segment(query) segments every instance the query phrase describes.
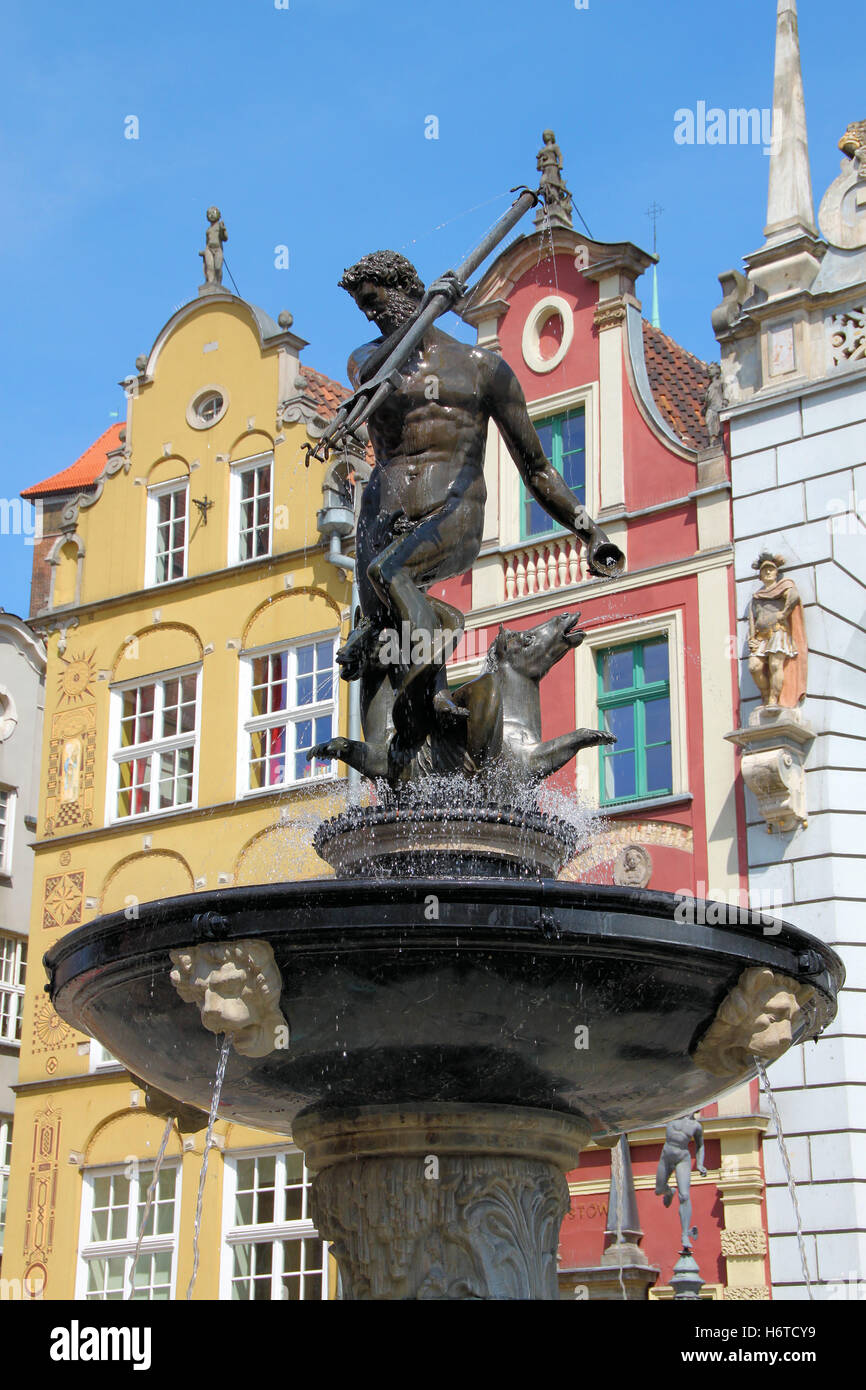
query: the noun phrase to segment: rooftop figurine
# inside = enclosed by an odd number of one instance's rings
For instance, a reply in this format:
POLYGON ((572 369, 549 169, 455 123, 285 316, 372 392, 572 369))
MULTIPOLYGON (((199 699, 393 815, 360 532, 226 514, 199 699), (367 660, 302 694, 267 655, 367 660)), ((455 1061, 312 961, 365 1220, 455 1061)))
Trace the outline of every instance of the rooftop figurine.
MULTIPOLYGON (((541 183, 540 192, 551 219, 572 227, 572 197, 564 181, 562 156, 553 131, 548 129, 543 132, 543 145, 537 156, 537 168, 541 175, 541 183)), ((545 215, 540 208, 535 222, 540 223, 545 215)))
POLYGON ((222 246, 228 239, 225 225, 222 220, 219 208, 212 206, 207 209, 207 217, 208 223, 205 249, 199 252, 204 264, 205 286, 221 287, 224 259, 222 246))

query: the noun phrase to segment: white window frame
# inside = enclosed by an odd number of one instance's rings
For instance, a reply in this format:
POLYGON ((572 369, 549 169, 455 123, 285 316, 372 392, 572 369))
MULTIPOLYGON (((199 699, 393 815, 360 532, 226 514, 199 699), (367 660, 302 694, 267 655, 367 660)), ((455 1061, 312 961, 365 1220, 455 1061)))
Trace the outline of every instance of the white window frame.
POLYGON ((11 1166, 11 1153, 13 1129, 13 1117, 0 1117, 0 1257, 3 1252, 5 1224, 4 1200, 8 1202, 8 1194, 11 1166))
MULTIPOLYGON (((75 1300, 96 1302, 119 1301, 103 1299, 87 1299, 89 1265, 92 1260, 103 1258, 124 1258, 122 1301, 126 1300, 129 1288, 130 1264, 136 1250, 138 1234, 135 1218, 139 1197, 146 1201, 147 1188, 152 1180, 154 1158, 140 1159, 127 1159, 126 1163, 84 1169, 83 1178, 75 1294, 75 1300), (126 1174, 130 1181, 129 1203, 127 1209, 127 1233, 125 1238, 98 1242, 89 1240, 94 1203, 94 1185, 97 1177, 126 1174), (142 1169, 147 1171, 147 1180, 142 1182, 142 1169)), ((169 1300, 175 1300, 177 1285, 178 1239, 181 1206, 182 1166, 178 1159, 166 1159, 161 1167, 163 1173, 171 1169, 175 1171, 175 1188, 172 1230, 170 1234, 145 1236, 142 1242, 141 1255, 170 1251, 172 1255, 169 1300)))
MULTIPOLYGON (((576 727, 598 729, 597 676, 597 654, 600 649, 648 641, 656 637, 665 637, 668 643, 669 665, 672 779, 672 791, 665 799, 688 795, 688 749, 684 682, 685 660, 682 611, 678 609, 587 631, 582 645, 575 652, 576 727)), ((580 756, 576 761, 577 789, 606 816, 637 810, 661 798, 652 795, 601 807, 598 749, 580 756)))
POLYGON ((6 802, 3 814, 3 832, 2 852, 0 852, 0 878, 11 879, 12 875, 14 833, 17 798, 17 793, 14 788, 7 786, 0 786, 0 801, 6 802))
POLYGON ((234 462, 231 467, 229 509, 229 543, 228 547, 229 565, 245 565, 271 556, 273 551, 274 499, 274 452, 266 452, 234 462), (241 526, 242 508, 241 485, 244 474, 257 471, 265 466, 270 467, 270 476, 268 538, 267 550, 261 555, 251 555, 245 558, 241 557, 241 526))
POLYGON ((188 576, 188 558, 190 523, 190 480, 185 476, 148 487, 147 492, 146 554, 145 587, 163 588, 184 581, 188 576), (184 492, 185 502, 185 518, 183 560, 183 573, 175 578, 158 580, 156 576, 157 557, 156 548, 159 500, 168 494, 184 492))
POLYGON ((14 1008, 10 1007, 7 1021, 0 1034, 0 1043, 6 1046, 20 1048, 21 1039, 14 1035, 15 1029, 9 1032, 10 1025, 21 1022, 26 988, 27 952, 27 938, 4 931, 0 935, 0 941, 11 946, 6 956, 12 965, 11 975, 16 981, 20 975, 20 983, 7 983, 0 974, 0 995, 7 997, 12 1002, 17 1001, 14 1008))
MULTIPOLYGON (((279 1147, 234 1150, 224 1155, 222 1234, 220 1269, 220 1300, 231 1301, 234 1247, 241 1244, 270 1244, 294 1239, 320 1241, 323 1247, 321 1301, 328 1301, 330 1252, 329 1244, 321 1238, 311 1219, 280 1221, 243 1226, 235 1224, 235 1201, 237 1190, 237 1165, 239 1160, 276 1157, 275 1199, 285 1188, 285 1156, 301 1152, 293 1144, 284 1144, 279 1147)), ((278 1257, 273 1262, 271 1277, 272 1294, 281 1277, 280 1261, 278 1257)), ((311 1174, 304 1163, 304 1183, 308 1184, 311 1174)), ((271 1301, 284 1301, 280 1297, 271 1301)))
MULTIPOLYGON (((339 631, 330 630, 292 640, 249 649, 239 654, 239 706, 236 795, 238 799, 273 794, 290 789, 331 781, 336 778, 337 760, 331 760, 330 772, 313 777, 286 780, 277 784, 260 787, 250 787, 250 734, 283 723, 288 725, 307 718, 314 720, 330 711, 332 715, 332 738, 339 733, 339 669, 336 662, 336 653, 340 640, 339 631), (275 655, 284 651, 293 653, 302 647, 311 646, 324 641, 332 641, 334 645, 332 700, 294 707, 272 714, 254 716, 250 713, 253 687, 253 663, 255 659, 275 655)), ((290 659, 287 682, 290 688, 295 680, 296 668, 294 659, 290 659)), ((293 766, 294 754, 286 754, 285 765, 287 772, 293 766)))
POLYGON ((202 697, 201 665, 195 664, 140 676, 110 687, 109 748, 106 800, 106 824, 128 824, 192 811, 198 808, 201 739, 202 697), (158 687, 154 705, 154 726, 164 710, 164 687, 166 682, 191 675, 196 676, 196 711, 193 731, 122 748, 120 743, 121 733, 122 699, 124 693, 148 684, 158 687), (158 753, 189 747, 193 748, 192 798, 190 802, 161 809, 152 809, 158 797, 158 753), (130 748, 137 748, 137 757, 151 757, 151 787, 150 810, 123 816, 118 814, 119 770, 121 763, 130 761, 130 748))
MULTIPOLYGON (((583 409, 585 424, 586 507, 591 516, 596 515, 600 496, 599 399, 598 382, 591 382, 551 395, 545 396, 527 403, 528 412, 533 423, 579 408, 583 409)), ((499 550, 524 549, 551 537, 569 533, 552 518, 550 532, 536 538, 521 538, 521 477, 504 441, 496 429, 499 465, 499 550)))
POLYGON ((91 1037, 88 1056, 89 1060, 88 1071, 94 1073, 110 1070, 115 1071, 125 1067, 101 1042, 91 1037))

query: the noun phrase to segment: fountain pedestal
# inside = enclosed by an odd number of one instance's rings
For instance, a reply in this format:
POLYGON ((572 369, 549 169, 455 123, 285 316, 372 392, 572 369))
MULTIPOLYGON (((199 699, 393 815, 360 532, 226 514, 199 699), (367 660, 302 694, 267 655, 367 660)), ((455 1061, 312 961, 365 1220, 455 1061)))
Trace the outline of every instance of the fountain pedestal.
POLYGON ((312 1217, 321 1236, 333 1243, 347 1300, 558 1300, 557 1257, 560 1227, 569 1203, 565 1174, 577 1166, 580 1151, 589 1140, 589 1127, 572 1116, 522 1107, 442 1105, 373 1107, 339 1113, 310 1111, 297 1117, 292 1135, 314 1173, 312 1217))

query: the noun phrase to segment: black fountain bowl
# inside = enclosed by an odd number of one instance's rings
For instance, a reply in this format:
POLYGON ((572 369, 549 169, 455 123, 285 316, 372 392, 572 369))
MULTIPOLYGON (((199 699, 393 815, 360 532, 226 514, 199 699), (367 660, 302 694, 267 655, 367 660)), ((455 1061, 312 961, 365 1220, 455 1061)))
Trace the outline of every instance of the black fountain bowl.
POLYGON ((285 1135, 301 1110, 447 1102, 535 1107, 582 1116, 596 1135, 632 1130, 706 1104, 755 1070, 722 1080, 695 1065, 691 1054, 744 969, 760 965, 815 989, 794 1041, 816 1036, 833 1017, 845 973, 837 956, 820 941, 788 925, 726 908, 709 916, 728 924, 702 927, 703 914, 682 912, 682 899, 661 893, 556 882, 331 879, 190 895, 142 906, 137 922, 118 912, 75 930, 53 946, 45 957, 52 1003, 66 1022, 98 1039, 137 1076, 180 1100, 208 1110, 220 1041, 203 1027, 197 1006, 182 1001, 170 981, 170 951, 208 941, 268 940, 282 977, 281 1009, 290 1029, 289 1045, 259 1059, 230 1054, 219 1114, 228 1119, 285 1135))

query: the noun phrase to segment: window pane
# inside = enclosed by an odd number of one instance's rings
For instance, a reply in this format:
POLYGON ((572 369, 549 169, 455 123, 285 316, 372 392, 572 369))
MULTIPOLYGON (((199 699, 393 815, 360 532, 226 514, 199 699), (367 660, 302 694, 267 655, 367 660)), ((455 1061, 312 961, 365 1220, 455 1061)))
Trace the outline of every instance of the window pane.
POLYGON ((612 754, 605 753, 603 758, 604 776, 604 800, 610 801, 625 797, 635 796, 637 788, 636 782, 635 757, 633 752, 612 754))
POLYGON ((663 793, 670 792, 672 788, 672 762, 670 745, 664 745, 647 750, 647 792, 652 793, 663 793))
POLYGON ((623 647, 602 654, 602 684, 604 692, 611 692, 629 689, 634 685, 634 659, 632 647, 623 647))
POLYGON ((585 447, 585 419, 584 412, 570 414, 563 418, 561 425, 563 456, 575 451, 583 451, 585 447))
POLYGON ((535 426, 543 450, 549 462, 552 460, 553 446, 553 425, 551 421, 546 423, 540 423, 535 426))
POLYGON ((614 752, 621 753, 634 747, 635 741, 635 734, 634 707, 629 705, 604 710, 604 727, 606 731, 613 734, 617 738, 618 742, 614 752))
POLYGON ((646 741, 648 745, 670 742, 670 699, 666 697, 662 699, 649 701, 645 705, 646 733, 646 741))
POLYGON ((314 647, 311 645, 297 648, 297 668, 299 676, 312 673, 314 665, 314 647))
POLYGON ((658 681, 667 681, 669 677, 669 667, 668 646, 667 639, 645 644, 643 649, 644 683, 648 684, 658 681))

